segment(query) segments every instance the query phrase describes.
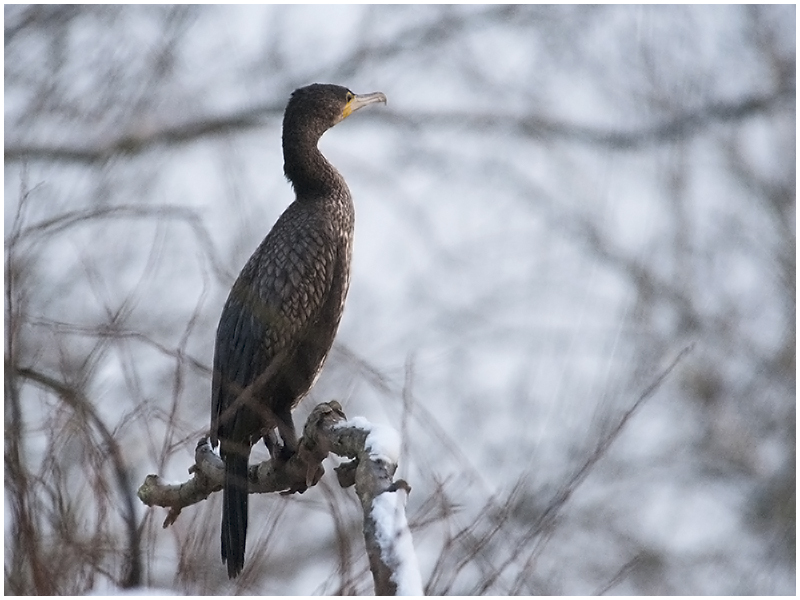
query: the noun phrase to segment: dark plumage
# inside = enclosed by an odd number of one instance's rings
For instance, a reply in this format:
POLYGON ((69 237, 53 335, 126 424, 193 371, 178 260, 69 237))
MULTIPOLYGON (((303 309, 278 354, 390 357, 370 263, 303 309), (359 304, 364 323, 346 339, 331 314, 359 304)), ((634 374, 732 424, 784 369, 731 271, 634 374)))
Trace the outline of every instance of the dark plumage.
POLYGON ((340 86, 315 84, 295 90, 287 104, 283 124, 284 173, 296 191, 296 199, 284 212, 241 271, 224 306, 217 331, 212 388, 211 435, 215 447, 218 440, 225 465, 221 543, 222 560, 227 563, 228 577, 236 577, 243 569, 247 526, 247 473, 250 448, 262 436, 274 459, 286 460, 298 449, 291 411, 306 394, 320 372, 332 344, 340 320, 349 283, 354 217, 351 195, 343 178, 318 150, 317 143, 324 132, 356 110, 374 102, 387 102, 382 92, 359 96, 340 86), (252 393, 244 401, 238 396, 250 385, 252 393), (279 444, 274 431, 276 426, 283 444, 279 444))

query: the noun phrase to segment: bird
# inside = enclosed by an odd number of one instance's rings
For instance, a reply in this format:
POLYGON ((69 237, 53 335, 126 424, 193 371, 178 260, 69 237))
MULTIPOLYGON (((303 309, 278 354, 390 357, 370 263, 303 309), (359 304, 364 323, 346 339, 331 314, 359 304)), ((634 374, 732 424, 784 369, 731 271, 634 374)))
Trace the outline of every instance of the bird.
POLYGON ((380 92, 359 95, 344 86, 316 83, 294 90, 284 111, 282 138, 284 172, 297 198, 284 211, 242 269, 224 305, 216 333, 212 380, 211 445, 219 444, 224 470, 221 554, 231 580, 240 574, 244 566, 248 512, 248 458, 253 445, 263 438, 273 460, 286 461, 297 451, 298 441, 290 411, 302 400, 318 377, 332 345, 341 318, 349 286, 354 228, 354 209, 351 193, 343 177, 318 149, 318 141, 326 131, 356 111, 373 103, 387 103, 386 96, 380 92))

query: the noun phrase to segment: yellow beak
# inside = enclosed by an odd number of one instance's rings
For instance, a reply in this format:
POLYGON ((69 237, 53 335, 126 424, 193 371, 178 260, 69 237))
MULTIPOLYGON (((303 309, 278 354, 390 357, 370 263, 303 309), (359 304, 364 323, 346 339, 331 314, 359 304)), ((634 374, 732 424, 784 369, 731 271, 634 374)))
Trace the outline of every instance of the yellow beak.
POLYGON ((342 119, 346 118, 354 112, 367 105, 379 102, 386 104, 387 100, 386 96, 381 92, 374 92, 374 93, 359 95, 354 95, 353 97, 345 106, 342 113, 342 119))

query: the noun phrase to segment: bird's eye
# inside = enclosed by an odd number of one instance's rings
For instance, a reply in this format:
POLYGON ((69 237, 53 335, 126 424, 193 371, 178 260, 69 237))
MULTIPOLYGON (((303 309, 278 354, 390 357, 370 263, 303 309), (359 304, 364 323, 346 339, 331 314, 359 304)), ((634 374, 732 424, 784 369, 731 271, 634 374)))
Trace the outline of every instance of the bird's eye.
POLYGON ((346 102, 350 103, 349 102, 354 99, 354 95, 353 93, 348 91, 346 95, 346 102))

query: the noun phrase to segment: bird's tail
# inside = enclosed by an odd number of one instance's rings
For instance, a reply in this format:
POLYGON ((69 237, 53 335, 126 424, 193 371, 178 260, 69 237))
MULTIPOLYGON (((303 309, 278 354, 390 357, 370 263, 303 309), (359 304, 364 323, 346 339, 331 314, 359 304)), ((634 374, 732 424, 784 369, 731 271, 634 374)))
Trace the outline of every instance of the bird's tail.
POLYGON ((225 480, 223 492, 223 512, 221 534, 221 554, 223 563, 227 563, 228 578, 234 578, 242 571, 244 564, 248 511, 247 472, 248 468, 248 458, 236 452, 231 452, 224 457, 225 465, 225 480))

